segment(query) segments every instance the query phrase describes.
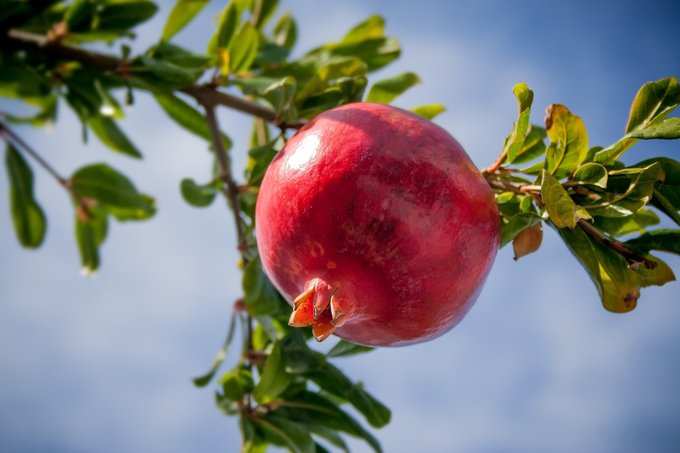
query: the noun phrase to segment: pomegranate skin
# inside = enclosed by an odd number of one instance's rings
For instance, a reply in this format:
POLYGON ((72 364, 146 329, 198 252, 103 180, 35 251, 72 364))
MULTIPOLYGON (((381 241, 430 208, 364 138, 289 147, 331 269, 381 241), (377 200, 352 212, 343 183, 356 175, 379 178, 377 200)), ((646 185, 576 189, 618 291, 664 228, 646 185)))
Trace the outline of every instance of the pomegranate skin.
POLYGON ((352 103, 320 114, 291 138, 269 167, 262 182, 256 206, 256 230, 259 252, 265 272, 291 305, 297 307, 313 299, 314 308, 296 310, 291 317, 291 325, 313 325, 316 339, 323 339, 332 332, 349 341, 372 346, 399 346, 430 340, 448 331, 461 320, 477 298, 494 260, 499 244, 499 216, 492 192, 459 143, 442 128, 409 112, 391 106, 369 103, 352 103))

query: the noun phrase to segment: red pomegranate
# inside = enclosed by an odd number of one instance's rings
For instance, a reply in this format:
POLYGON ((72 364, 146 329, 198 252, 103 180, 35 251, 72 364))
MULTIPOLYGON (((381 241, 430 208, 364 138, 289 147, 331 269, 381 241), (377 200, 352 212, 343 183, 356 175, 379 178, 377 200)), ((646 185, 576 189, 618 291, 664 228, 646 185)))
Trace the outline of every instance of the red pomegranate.
POLYGON ((440 127, 411 113, 391 106, 369 103, 353 103, 322 113, 294 135, 268 168, 260 189, 256 210, 256 229, 259 251, 265 272, 294 308, 289 322, 293 327, 312 326, 314 336, 319 342, 333 333, 352 342, 374 346, 406 345, 432 339, 446 332, 461 320, 476 299, 495 257, 499 243, 499 217, 491 190, 459 143, 440 127))

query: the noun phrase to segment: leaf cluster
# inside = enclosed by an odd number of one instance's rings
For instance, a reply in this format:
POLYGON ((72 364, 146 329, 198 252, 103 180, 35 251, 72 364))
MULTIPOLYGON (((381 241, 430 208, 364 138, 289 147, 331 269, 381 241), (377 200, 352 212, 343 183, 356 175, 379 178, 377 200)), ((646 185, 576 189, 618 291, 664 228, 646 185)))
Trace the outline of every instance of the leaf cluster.
POLYGON ((680 103, 680 85, 674 76, 644 84, 633 98, 623 136, 608 147, 591 146, 584 121, 562 104, 551 104, 546 110, 545 125, 531 125, 530 120, 533 93, 525 83, 519 83, 514 89, 519 111, 517 120, 506 140, 499 162, 504 164, 486 171, 485 175, 496 193, 496 198, 502 218, 502 245, 513 241, 516 255, 522 256, 537 250, 542 237, 538 229, 542 221, 553 227, 586 271, 595 285, 605 309, 615 312, 628 312, 636 307, 641 288, 652 285, 662 285, 675 279, 673 271, 660 257, 649 254, 653 251, 678 253, 677 240, 680 234, 678 229, 649 229, 662 223, 661 217, 680 226, 680 162, 668 157, 658 157, 631 164, 625 164, 621 157, 641 140, 670 140, 680 138, 680 119, 669 115, 680 103))
MULTIPOLYGON (((322 111, 354 101, 389 103, 420 82, 418 75, 408 71, 368 84, 370 75, 400 57, 399 41, 386 34, 384 19, 374 15, 350 28, 341 38, 304 52, 295 51, 299 25, 290 13, 277 14, 278 0, 232 0, 219 12, 203 53, 189 50, 176 43, 182 31, 208 6, 208 0, 177 0, 167 18, 159 40, 139 55, 133 55, 125 41, 135 37, 135 28, 155 15, 158 7, 149 0, 55 0, 43 2, 18 2, 0 15, 0 95, 24 102, 34 112, 26 116, 3 111, 0 126, 18 125, 43 126, 56 122, 60 108, 70 108, 81 122, 84 143, 93 136, 112 151, 139 160, 144 155, 118 124, 140 90, 149 93, 171 122, 206 141, 215 161, 206 178, 188 177, 179 182, 180 195, 194 208, 208 208, 223 194, 236 215, 240 243, 243 298, 236 302, 224 343, 208 372, 193 381, 202 388, 219 376, 215 402, 225 414, 239 416, 245 451, 263 451, 269 443, 297 451, 327 451, 328 446, 348 451, 343 434, 363 439, 374 451, 382 451, 378 440, 344 406, 351 406, 375 429, 389 423, 390 411, 358 383, 346 376, 330 359, 364 353, 372 349, 340 340, 326 355, 309 348, 310 332, 295 331, 287 325, 289 307, 262 270, 257 252, 254 212, 258 189, 268 165, 287 142, 289 125, 300 125, 322 111), (255 115, 243 183, 237 183, 230 173, 232 140, 210 122, 210 113, 219 92, 247 100, 244 112, 255 115), (220 373, 231 344, 242 335, 241 357, 228 371, 220 373), (93 52, 80 46, 89 43, 104 43, 118 51, 116 55, 93 52)), ((74 231, 84 273, 94 273, 100 266, 100 249, 108 234, 110 221, 138 221, 151 218, 156 213, 154 198, 139 191, 128 177, 104 162, 80 166, 68 177, 56 176, 74 205, 74 231)), ((6 156, 13 224, 20 243, 33 249, 42 245, 48 221, 33 191, 33 170, 25 157, 36 153, 23 142, 8 141, 6 156)), ((445 110, 441 104, 432 103, 412 108, 414 113, 430 120, 445 110)))

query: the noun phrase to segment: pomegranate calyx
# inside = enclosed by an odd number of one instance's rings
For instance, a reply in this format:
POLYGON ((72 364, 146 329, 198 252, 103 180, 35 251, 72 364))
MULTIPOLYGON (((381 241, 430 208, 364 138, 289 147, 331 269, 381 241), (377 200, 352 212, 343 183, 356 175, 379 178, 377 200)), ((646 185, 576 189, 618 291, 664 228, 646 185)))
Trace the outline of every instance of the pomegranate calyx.
POLYGON ((295 298, 294 303, 294 308, 289 319, 289 325, 295 327, 305 327, 312 326, 312 333, 316 340, 320 342, 326 339, 334 332, 336 328, 342 325, 347 319, 346 313, 339 308, 338 300, 334 293, 334 289, 324 281, 318 278, 314 278, 305 285, 307 289, 295 298))

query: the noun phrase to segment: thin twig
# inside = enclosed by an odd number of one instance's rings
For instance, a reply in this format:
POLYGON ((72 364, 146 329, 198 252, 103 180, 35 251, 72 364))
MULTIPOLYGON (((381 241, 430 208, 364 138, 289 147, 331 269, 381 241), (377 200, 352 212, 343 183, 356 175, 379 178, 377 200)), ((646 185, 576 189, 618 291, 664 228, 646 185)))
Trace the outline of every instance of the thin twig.
POLYGON ((518 185, 514 184, 509 181, 496 177, 492 174, 485 174, 484 176, 487 182, 492 188, 496 188, 502 190, 512 192, 519 194, 523 194, 540 193, 540 186, 536 185, 518 185))
POLYGON ((583 219, 579 219, 577 223, 580 228, 593 239, 613 250, 625 258, 630 263, 642 263, 648 269, 655 269, 657 263, 637 253, 621 242, 609 237, 589 222, 583 219))
POLYGON ((68 189, 69 189, 68 180, 62 176, 54 167, 41 156, 17 134, 4 123, 0 122, 0 136, 3 136, 7 141, 11 142, 19 149, 24 152, 32 158, 45 170, 53 177, 56 179, 59 184, 68 189))
POLYGON ((505 161, 507 157, 507 152, 504 150, 491 165, 481 171, 483 175, 489 174, 493 174, 494 173, 501 168, 502 165, 505 161))

